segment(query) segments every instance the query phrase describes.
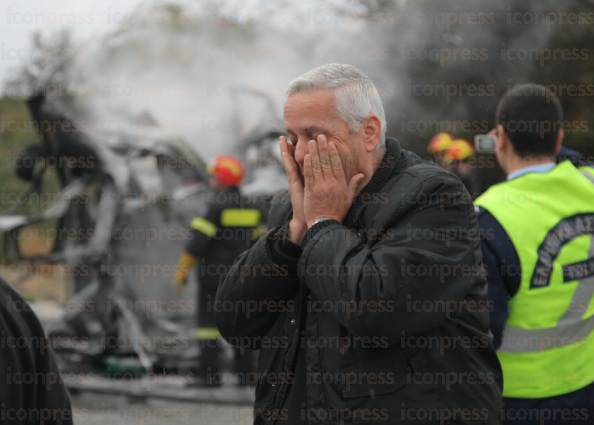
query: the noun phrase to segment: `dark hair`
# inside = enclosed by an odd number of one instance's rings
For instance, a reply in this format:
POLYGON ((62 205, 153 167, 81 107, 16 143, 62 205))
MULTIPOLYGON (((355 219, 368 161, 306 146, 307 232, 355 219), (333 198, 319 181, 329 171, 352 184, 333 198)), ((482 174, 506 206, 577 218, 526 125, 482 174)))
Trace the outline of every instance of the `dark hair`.
POLYGON ((563 116, 562 106, 557 96, 550 90, 543 86, 535 84, 522 84, 514 87, 505 94, 498 104, 496 115, 496 124, 502 125, 518 156, 523 158, 555 155, 555 148, 558 132, 561 127, 563 116))

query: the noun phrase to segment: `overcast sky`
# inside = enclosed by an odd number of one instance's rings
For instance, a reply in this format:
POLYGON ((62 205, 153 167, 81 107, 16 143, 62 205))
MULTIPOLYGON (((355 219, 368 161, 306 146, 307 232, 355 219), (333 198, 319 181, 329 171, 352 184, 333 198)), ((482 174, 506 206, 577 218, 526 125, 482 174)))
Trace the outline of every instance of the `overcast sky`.
POLYGON ((130 12, 139 4, 147 0, 0 0, 0 90, 11 69, 17 66, 29 55, 32 32, 40 30, 44 33, 64 27, 71 28, 76 36, 86 38, 98 35, 114 27, 121 18, 130 12))

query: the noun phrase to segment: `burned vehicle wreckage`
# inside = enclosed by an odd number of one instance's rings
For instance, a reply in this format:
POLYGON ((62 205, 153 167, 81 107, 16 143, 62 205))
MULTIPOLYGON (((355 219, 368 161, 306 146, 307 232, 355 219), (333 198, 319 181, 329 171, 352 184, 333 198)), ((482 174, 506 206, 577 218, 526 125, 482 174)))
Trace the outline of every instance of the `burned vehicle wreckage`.
MULTIPOLYGON (((72 280, 73 295, 65 307, 61 319, 46 326, 52 344, 65 370, 96 369, 107 371, 115 365, 124 365, 125 372, 141 374, 159 371, 187 373, 195 366, 199 353, 194 341, 196 285, 190 285, 181 296, 176 293, 174 281, 175 269, 179 255, 189 235, 191 218, 204 210, 209 193, 207 165, 201 156, 180 138, 152 138, 146 135, 93 133, 56 110, 42 93, 28 98, 29 111, 41 141, 24 148, 16 161, 16 175, 31 185, 14 207, 0 216, 4 255, 10 262, 27 262, 31 264, 63 264, 72 280), (24 229, 44 222, 55 223, 51 251, 45 255, 27 255, 22 252, 20 240, 24 229), (30 197, 43 193, 45 176, 51 168, 57 176, 59 192, 51 195, 50 206, 37 215, 16 214, 17 209, 30 197)), ((271 185, 257 182, 257 175, 269 182, 271 173, 282 173, 274 147, 278 132, 271 129, 240 140, 238 152, 248 164, 247 199, 265 213, 272 193, 260 190, 271 185)), ((149 115, 142 119, 152 125, 149 115)))

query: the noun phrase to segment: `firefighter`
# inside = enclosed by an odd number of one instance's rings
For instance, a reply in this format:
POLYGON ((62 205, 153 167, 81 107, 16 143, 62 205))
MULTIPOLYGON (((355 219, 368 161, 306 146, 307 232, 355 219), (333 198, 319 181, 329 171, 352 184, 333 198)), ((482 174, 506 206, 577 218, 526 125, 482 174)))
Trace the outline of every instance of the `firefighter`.
POLYGON ((477 179, 476 178, 473 166, 470 162, 475 154, 473 145, 464 139, 454 139, 446 150, 443 156, 444 167, 458 176, 462 181, 469 192, 474 197, 478 190, 476 186, 477 179))
POLYGON ((427 147, 427 151, 431 154, 435 162, 442 167, 458 176, 462 181, 467 189, 473 196, 477 192, 476 183, 473 166, 469 163, 474 154, 474 148, 466 139, 456 138, 449 133, 441 132, 432 137, 427 147))
MULTIPOLYGON (((180 258, 176 274, 176 285, 179 293, 186 283, 189 272, 196 265, 198 289, 196 336, 200 350, 199 362, 196 377, 196 385, 216 386, 220 385, 220 358, 221 354, 220 335, 216 327, 213 306, 217 288, 238 255, 250 246, 252 240, 257 237, 260 230, 261 212, 257 209, 246 207, 246 201, 242 198, 239 186, 244 178, 244 170, 241 163, 232 156, 218 156, 209 169, 212 193, 205 214, 195 217, 191 223, 191 236, 180 258)), ((246 384, 251 369, 252 357, 236 348, 234 359, 234 368, 238 376, 240 384, 246 384)))
POLYGON ((546 87, 525 83, 510 90, 499 103, 496 115, 496 158, 507 175, 507 181, 493 186, 477 199, 483 252, 489 286, 488 291, 491 304, 491 328, 504 376, 505 423, 538 424, 594 423, 594 169, 587 166, 577 166, 568 160, 555 162, 563 141, 562 110, 559 99, 546 87))
POLYGON ((453 140, 452 136, 448 133, 443 132, 434 135, 427 146, 427 150, 429 154, 433 157, 436 163, 443 167, 445 167, 444 157, 447 151, 452 145, 453 140))
POLYGON ((451 145, 447 149, 444 155, 444 159, 447 163, 451 163, 455 161, 463 161, 467 160, 473 156, 474 152, 474 148, 467 140, 463 139, 457 139, 452 141, 451 145))

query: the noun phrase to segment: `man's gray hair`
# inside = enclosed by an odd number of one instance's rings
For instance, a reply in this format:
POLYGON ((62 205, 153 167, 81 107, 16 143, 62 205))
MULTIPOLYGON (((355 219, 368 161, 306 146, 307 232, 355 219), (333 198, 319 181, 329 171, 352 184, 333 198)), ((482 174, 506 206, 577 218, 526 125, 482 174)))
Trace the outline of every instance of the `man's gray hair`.
POLYGON ((308 71, 290 82, 287 91, 288 96, 304 91, 322 89, 335 89, 336 105, 337 113, 348 125, 351 131, 358 131, 363 120, 373 114, 378 118, 381 124, 380 137, 380 147, 385 147, 386 120, 382 100, 375 86, 369 77, 352 65, 344 64, 326 64, 308 71))

